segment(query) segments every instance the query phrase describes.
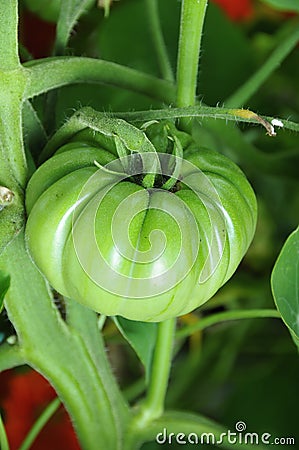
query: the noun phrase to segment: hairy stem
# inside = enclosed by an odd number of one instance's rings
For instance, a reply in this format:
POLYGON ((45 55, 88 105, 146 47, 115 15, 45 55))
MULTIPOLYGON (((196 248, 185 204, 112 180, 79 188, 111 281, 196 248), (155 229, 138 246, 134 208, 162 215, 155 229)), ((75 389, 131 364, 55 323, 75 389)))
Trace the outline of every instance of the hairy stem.
MULTIPOLYGON (((84 340, 79 329, 73 326, 69 327, 62 321, 52 301, 48 286, 29 258, 24 247, 24 236, 22 232, 1 254, 0 264, 1 268, 5 267, 11 275, 11 285, 6 298, 6 306, 9 316, 17 331, 19 345, 26 363, 45 376, 54 387, 73 420, 83 450, 97 450, 101 448, 112 450, 121 449, 121 425, 126 422, 127 412, 123 406, 115 383, 111 381, 112 374, 106 369, 108 363, 102 360, 106 358, 104 348, 101 352, 102 364, 98 362, 98 357, 90 347, 89 342, 84 340)), ((103 345, 99 339, 98 346, 103 345)))
POLYGON ((23 148, 22 133, 21 114, 23 98, 23 94, 25 89, 26 77, 20 63, 18 53, 18 0, 13 0, 8 1, 0 0, 0 87, 1 85, 0 95, 0 181, 5 180, 8 187, 12 189, 25 186, 27 171, 25 156, 23 148))
POLYGON ((170 319, 158 324, 157 340, 153 358, 148 388, 145 399, 136 415, 129 425, 126 435, 123 450, 131 450, 139 448, 138 443, 140 438, 146 431, 151 422, 163 415, 165 398, 166 394, 171 366, 173 346, 173 342, 175 333, 176 319, 170 319))
POLYGON ((250 98, 262 85, 279 66, 284 59, 289 54, 299 41, 299 32, 298 19, 296 22, 288 25, 288 32, 283 39, 260 68, 231 96, 225 101, 226 107, 239 107, 245 104, 250 98))
POLYGON ((4 165, 0 169, 0 180, 7 177, 6 170, 11 174, 13 181, 8 187, 14 189, 14 187, 20 188, 24 188, 27 180, 27 164, 23 145, 22 128, 22 95, 24 90, 25 84, 21 73, 9 73, 0 73, 0 84, 1 88, 0 97, 0 161, 3 160, 4 165))
POLYGON ((147 9, 147 13, 149 20, 151 35, 156 53, 161 74, 164 79, 169 81, 174 82, 174 76, 167 52, 161 27, 161 23, 159 17, 158 4, 157 0, 145 0, 145 4, 147 9))
POLYGON ((0 24, 0 71, 5 70, 13 70, 19 67, 20 65, 18 53, 18 0, 0 0, 0 15, 1 19, 0 24))
POLYGON ((191 325, 185 327, 177 331, 177 337, 182 338, 186 337, 198 331, 203 330, 208 327, 215 325, 222 322, 244 319, 271 318, 276 318, 281 319, 281 316, 277 310, 271 309, 254 309, 250 310, 235 310, 222 312, 211 315, 198 320, 198 322, 191 325))
POLYGON ((178 107, 191 106, 195 104, 196 94, 198 68, 201 40, 205 14, 207 4, 207 0, 182 0, 182 7, 179 46, 177 68, 177 96, 176 103, 178 107))
POLYGON ((175 98, 175 86, 169 82, 127 67, 111 62, 91 58, 79 57, 57 57, 33 61, 23 64, 27 70, 30 80, 25 93, 26 100, 55 88, 72 84, 85 83, 106 84, 140 93, 163 102, 172 103, 175 98), (46 72, 47 76, 43 76, 46 72))
POLYGON ((153 358, 150 381, 145 401, 142 407, 142 419, 146 421, 159 417, 163 413, 165 397, 167 389, 170 370, 172 357, 173 343, 176 321, 175 319, 169 319, 169 320, 159 323, 158 328, 156 346, 153 358))

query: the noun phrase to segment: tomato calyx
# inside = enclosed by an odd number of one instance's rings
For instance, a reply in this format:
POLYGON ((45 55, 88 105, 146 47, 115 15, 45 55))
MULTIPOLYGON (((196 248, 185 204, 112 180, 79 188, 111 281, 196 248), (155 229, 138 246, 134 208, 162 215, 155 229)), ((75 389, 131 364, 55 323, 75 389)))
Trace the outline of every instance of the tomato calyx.
MULTIPOLYGON (((137 144, 141 136, 136 134, 135 139, 130 142, 131 147, 121 134, 114 134, 109 136, 111 146, 113 153, 115 152, 120 165, 114 165, 112 170, 108 167, 103 167, 95 160, 95 165, 112 175, 121 175, 123 181, 128 181, 138 185, 146 189, 160 189, 172 192, 177 192, 180 188, 180 175, 183 158, 184 147, 188 146, 192 140, 190 136, 185 133, 178 130, 172 122, 166 121, 152 121, 143 125, 140 130, 135 128, 138 133, 142 130, 144 145, 137 144), (165 154, 173 156, 173 158, 163 158, 165 154), (132 147, 138 148, 132 151, 132 147), (167 161, 167 167, 165 167, 165 161, 167 161)), ((95 136, 96 142, 100 142, 97 136, 95 136)))
MULTIPOLYGON (((184 147, 186 148, 192 141, 191 136, 177 129, 174 123, 169 121, 152 121, 144 124, 141 128, 145 133, 157 153, 157 163, 152 165, 156 167, 157 171, 153 173, 152 184, 151 186, 146 185, 148 175, 136 175, 133 177, 135 183, 146 188, 150 187, 166 190, 172 192, 177 192, 180 188, 179 180, 183 157, 184 147), (173 155, 172 166, 167 168, 167 173, 171 173, 171 176, 166 176, 162 162, 158 155, 165 154, 173 155)), ((134 168, 135 173, 139 170, 141 174, 144 168, 142 162, 142 154, 139 162, 140 168, 137 167, 138 163, 134 168)))

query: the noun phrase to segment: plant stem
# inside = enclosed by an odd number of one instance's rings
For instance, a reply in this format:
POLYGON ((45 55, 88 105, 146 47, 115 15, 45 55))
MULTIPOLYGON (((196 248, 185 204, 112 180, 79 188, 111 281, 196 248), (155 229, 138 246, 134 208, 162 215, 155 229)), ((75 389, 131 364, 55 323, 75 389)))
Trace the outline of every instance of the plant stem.
POLYGON ((174 77, 172 69, 165 44, 161 27, 161 23, 159 17, 158 4, 157 0, 145 0, 145 4, 147 9, 147 13, 149 20, 150 29, 151 35, 155 49, 161 74, 164 79, 169 81, 174 82, 174 77))
MULTIPOLYGON (((123 112, 115 113, 116 116, 125 120, 129 120, 130 122, 139 121, 180 118, 188 117, 201 118, 205 118, 209 117, 228 121, 252 123, 262 125, 271 136, 273 127, 270 122, 275 118, 260 116, 254 112, 247 109, 233 109, 218 107, 196 106, 189 106, 191 107, 159 109, 145 111, 123 112)), ((299 131, 299 125, 285 120, 281 120, 282 124, 285 128, 291 129, 295 131, 299 131)))
MULTIPOLYGON (((95 312, 71 299, 65 299, 66 305, 66 310, 67 322, 70 328, 75 330, 80 335, 84 341, 89 353, 90 353, 100 376, 109 383, 109 399, 111 403, 117 405, 120 417, 125 421, 128 410, 128 406, 121 392, 118 387, 116 380, 113 375, 112 370, 107 358, 103 337, 99 327, 98 318, 95 312)), ((105 316, 101 315, 102 320, 107 317, 105 316)), ((122 428, 120 424, 118 428, 122 428)))
POLYGON ((132 402, 133 401, 138 397, 139 397, 144 393, 146 388, 145 385, 145 380, 143 375, 142 377, 138 379, 129 386, 124 389, 123 392, 124 397, 128 402, 132 402))
POLYGON ((142 406, 139 423, 144 424, 158 417, 163 413, 165 397, 167 389, 172 357, 173 343, 176 321, 175 319, 170 319, 158 324, 157 338, 156 345, 153 357, 150 380, 146 398, 142 406))
MULTIPOLYGON (((0 115, 1 119, 0 124, 0 159, 3 159, 4 163, 9 166, 9 171, 13 176, 15 184, 23 189, 27 180, 27 166, 25 154, 23 146, 22 129, 22 96, 25 88, 25 84, 21 73, 12 73, 8 72, 0 74, 0 83, 1 87, 0 98, 0 115)), ((11 184, 9 187, 14 190, 15 186, 11 184)), ((0 175, 4 168, 0 167, 0 175)))
POLYGON ((1 119, 0 124, 0 180, 8 181, 6 186, 13 190, 19 187, 24 187, 26 181, 27 169, 23 148, 21 115, 24 89, 25 91, 26 76, 20 64, 18 53, 18 0, 0 0, 0 83, 1 87, 0 96, 0 115, 1 119), (10 175, 13 181, 8 180, 10 175))
POLYGON ((299 32, 298 19, 295 22, 288 26, 289 29, 287 34, 284 38, 271 54, 262 66, 231 96, 225 101, 225 107, 239 107, 245 104, 250 98, 279 66, 285 57, 289 54, 299 41, 299 32))
POLYGON ((241 310, 227 311, 214 314, 198 320, 198 322, 189 326, 187 326, 177 331, 176 338, 183 338, 188 336, 192 334, 197 331, 203 330, 208 327, 222 322, 242 319, 261 318, 276 318, 281 319, 281 316, 277 310, 273 309, 254 309, 250 310, 241 310))
POLYGON ((61 404, 60 398, 55 398, 44 410, 36 421, 33 426, 30 430, 18 450, 29 450, 34 441, 43 428, 54 414, 57 410, 61 404))
POLYGON ((17 69, 20 65, 18 53, 18 0, 0 0, 0 15, 1 19, 0 24, 0 71, 5 70, 12 70, 17 69))
POLYGON ((29 77, 29 82, 25 94, 26 99, 28 99, 56 88, 67 85, 79 83, 85 83, 106 84, 140 93, 166 103, 172 103, 175 99, 175 87, 170 82, 115 63, 91 58, 79 57, 57 57, 40 60, 30 61, 24 64, 29 77), (46 77, 43 75, 47 73, 46 77))
POLYGON ((22 354, 20 347, 17 345, 11 345, 7 343, 3 344, 1 344, 0 359, 0 372, 19 366, 24 365, 26 361, 25 360, 22 354))
POLYGON ((177 95, 176 104, 178 107, 191 106, 195 105, 198 67, 201 40, 205 14, 207 4, 207 0, 182 0, 182 6, 180 32, 178 57, 177 68, 177 95))
MULTIPOLYGON (((47 284, 26 253, 23 233, 20 233, 1 255, 1 268, 5 267, 11 276, 11 285, 6 297, 6 307, 8 314, 16 329, 19 339, 19 343, 25 362, 38 371, 48 379, 65 405, 72 419, 83 450, 96 450, 103 448, 110 450, 121 449, 121 424, 125 424, 127 412, 123 408, 123 404, 117 400, 120 396, 117 390, 115 382, 111 380, 112 375, 106 368, 108 364, 104 349, 100 349, 102 364, 98 361, 97 357, 89 348, 78 327, 68 327, 62 320, 53 304, 47 284)), ((98 326, 94 317, 94 330, 98 326)), ((103 342, 99 340, 97 345, 101 346, 103 342)))
POLYGON ((158 324, 157 337, 150 374, 149 385, 145 399, 141 405, 136 415, 131 421, 125 434, 124 444, 122 450, 131 450, 139 448, 139 443, 145 441, 139 436, 147 433, 147 429, 153 421, 163 415, 165 398, 167 389, 172 358, 173 344, 175 333, 176 319, 169 319, 158 324))

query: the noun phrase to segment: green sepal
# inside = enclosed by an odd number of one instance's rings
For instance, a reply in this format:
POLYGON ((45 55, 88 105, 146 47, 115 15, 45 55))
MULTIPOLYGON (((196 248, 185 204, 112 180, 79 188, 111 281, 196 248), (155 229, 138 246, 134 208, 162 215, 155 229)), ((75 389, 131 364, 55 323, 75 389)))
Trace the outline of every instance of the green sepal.
POLYGON ((116 325, 120 332, 130 345, 137 355, 144 367, 146 380, 147 381, 149 380, 152 358, 156 340, 157 334, 157 323, 149 323, 129 320, 119 316, 113 318, 116 325))

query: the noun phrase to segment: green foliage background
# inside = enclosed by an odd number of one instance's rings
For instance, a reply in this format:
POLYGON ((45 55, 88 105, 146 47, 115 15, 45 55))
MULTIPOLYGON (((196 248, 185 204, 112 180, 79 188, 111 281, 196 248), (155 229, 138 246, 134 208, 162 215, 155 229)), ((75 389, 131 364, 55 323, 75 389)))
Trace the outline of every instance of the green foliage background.
MULTIPOLYGON (((299 437, 298 424, 299 369, 298 352, 283 322, 275 319, 260 319, 228 322, 214 326, 177 344, 167 399, 167 408, 184 409, 204 414, 233 430, 236 421, 246 421, 248 432, 270 433, 275 437, 299 437)), ((263 129, 249 125, 238 125, 204 118, 194 128, 194 135, 200 144, 210 147, 232 158, 245 172, 255 189, 259 203, 259 221, 256 236, 248 253, 234 277, 206 306, 195 313, 204 317, 213 312, 234 309, 274 308, 270 282, 270 275, 281 248, 288 235, 298 226, 299 208, 299 178, 292 164, 277 164, 272 171, 273 159, 261 159, 260 155, 288 155, 298 151, 298 135, 281 129, 275 138, 266 137, 263 129)), ((260 15, 245 23, 233 23, 211 2, 207 14, 201 56, 198 90, 199 100, 210 106, 228 105, 230 96, 258 69, 287 33, 292 18, 269 14, 260 15)), ((154 54, 149 25, 143 3, 138 0, 123 0, 114 4, 109 19, 104 19, 102 11, 95 8, 82 17, 69 44, 71 54, 98 57, 126 65, 157 76, 161 76, 154 54)), ((105 112, 144 110, 163 106, 159 102, 142 95, 109 86, 82 85, 59 88, 53 129, 58 127, 76 110, 86 105, 105 112)), ((298 45, 280 66, 244 105, 233 104, 228 106, 249 108, 261 114, 299 121, 299 50, 298 45)), ((106 336, 111 352, 117 355, 117 373, 122 386, 128 390, 143 373, 136 356, 118 335, 108 330, 106 336)), ((180 3, 174 0, 159 2, 162 26, 172 66, 175 72, 179 26, 180 3)), ((47 115, 44 110, 45 96, 41 96, 32 101, 42 120, 46 120, 47 115)), ((154 443, 144 444, 143 449, 153 450, 161 447, 154 443)), ((137 382, 135 393, 139 390, 137 382)))

